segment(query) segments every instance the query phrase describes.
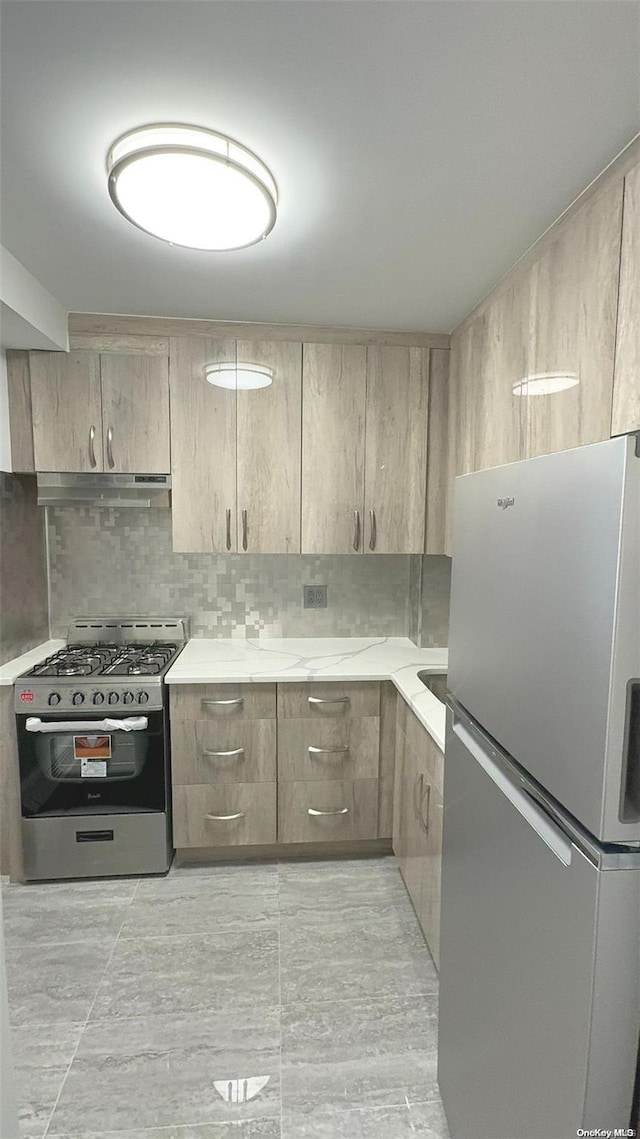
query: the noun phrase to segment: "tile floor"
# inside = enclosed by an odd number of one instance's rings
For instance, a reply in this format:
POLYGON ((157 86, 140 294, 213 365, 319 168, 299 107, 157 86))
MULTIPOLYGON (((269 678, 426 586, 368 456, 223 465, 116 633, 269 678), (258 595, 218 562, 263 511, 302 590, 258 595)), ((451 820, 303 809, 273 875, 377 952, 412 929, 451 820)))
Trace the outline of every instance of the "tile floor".
POLYGON ((259 864, 172 870, 167 878, 4 887, 3 902, 15 1065, 23 1136, 53 1139, 449 1139, 436 1081, 437 976, 393 857, 361 860, 259 864))

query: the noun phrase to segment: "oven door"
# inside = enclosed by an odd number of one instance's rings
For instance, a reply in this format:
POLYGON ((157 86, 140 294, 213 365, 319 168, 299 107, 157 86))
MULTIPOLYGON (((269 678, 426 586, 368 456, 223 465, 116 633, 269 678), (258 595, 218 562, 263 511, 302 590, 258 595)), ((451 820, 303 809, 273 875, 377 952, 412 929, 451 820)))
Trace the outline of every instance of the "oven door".
POLYGON ((23 817, 68 814, 95 814, 136 811, 165 811, 167 803, 163 711, 154 711, 141 716, 105 719, 104 714, 88 715, 72 720, 68 713, 40 717, 17 715, 22 810, 23 817))

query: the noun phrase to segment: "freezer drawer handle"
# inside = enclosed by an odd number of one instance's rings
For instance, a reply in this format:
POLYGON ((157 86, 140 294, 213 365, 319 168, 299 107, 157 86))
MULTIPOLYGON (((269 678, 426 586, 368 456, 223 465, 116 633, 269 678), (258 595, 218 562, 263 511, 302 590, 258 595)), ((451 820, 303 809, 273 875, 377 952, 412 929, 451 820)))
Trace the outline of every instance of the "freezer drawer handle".
POLYGON ((572 859, 572 844, 541 808, 537 806, 526 792, 512 782, 495 760, 484 751, 476 739, 460 722, 453 724, 453 731, 487 774, 525 820, 546 844, 552 852, 565 866, 570 866, 572 859))

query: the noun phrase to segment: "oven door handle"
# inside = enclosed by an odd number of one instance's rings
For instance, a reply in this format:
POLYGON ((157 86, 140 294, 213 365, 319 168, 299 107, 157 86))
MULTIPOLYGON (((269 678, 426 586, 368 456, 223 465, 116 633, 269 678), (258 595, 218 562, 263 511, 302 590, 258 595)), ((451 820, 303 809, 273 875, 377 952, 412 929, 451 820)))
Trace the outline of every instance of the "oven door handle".
POLYGON ((27 717, 25 727, 28 732, 39 733, 66 733, 71 732, 91 734, 98 732, 111 732, 121 730, 128 732, 145 730, 148 726, 148 719, 145 715, 137 717, 128 717, 123 719, 107 718, 99 720, 71 721, 52 721, 48 722, 36 717, 27 717))

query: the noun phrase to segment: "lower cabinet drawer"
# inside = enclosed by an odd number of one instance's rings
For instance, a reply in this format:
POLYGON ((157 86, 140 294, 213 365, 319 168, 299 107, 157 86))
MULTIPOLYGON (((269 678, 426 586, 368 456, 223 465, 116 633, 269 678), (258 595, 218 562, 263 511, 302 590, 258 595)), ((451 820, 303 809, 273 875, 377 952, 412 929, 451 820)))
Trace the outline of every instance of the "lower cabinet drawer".
POLYGON ((332 718, 323 721, 316 719, 283 719, 278 722, 278 777, 280 781, 325 781, 377 778, 379 765, 379 717, 364 717, 345 719, 332 718))
POLYGON ((324 842, 376 838, 378 825, 378 779, 364 779, 351 781, 299 782, 285 782, 278 785, 278 839, 280 843, 324 842))
POLYGON ((214 723, 206 720, 171 722, 171 753, 173 780, 175 784, 252 783, 270 783, 276 781, 276 720, 272 719, 214 723))
POLYGON ((237 783, 233 784, 173 786, 173 836, 175 848, 218 847, 276 843, 276 783, 237 783))

